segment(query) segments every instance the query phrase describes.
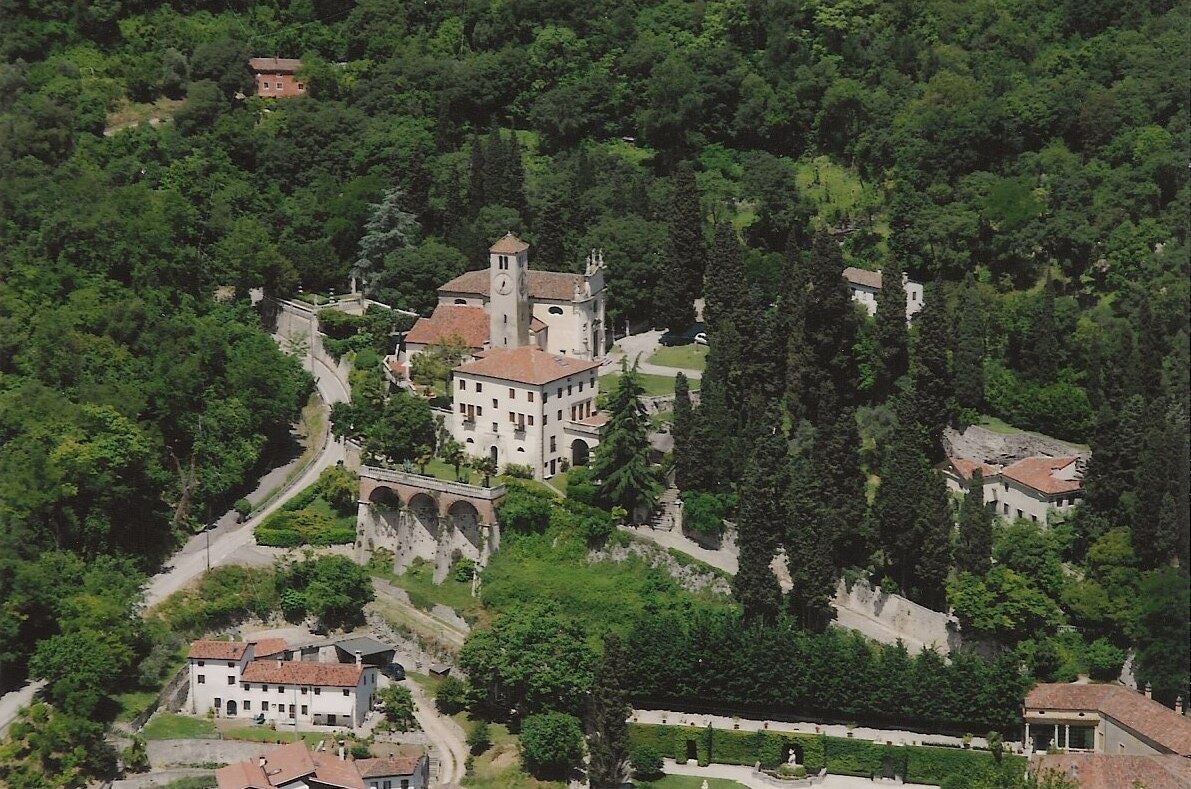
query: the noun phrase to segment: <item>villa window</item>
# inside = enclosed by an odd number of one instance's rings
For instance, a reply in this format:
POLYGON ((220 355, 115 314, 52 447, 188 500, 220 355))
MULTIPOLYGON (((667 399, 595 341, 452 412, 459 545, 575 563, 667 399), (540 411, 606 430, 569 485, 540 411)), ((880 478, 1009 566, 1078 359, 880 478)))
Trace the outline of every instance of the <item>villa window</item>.
POLYGON ((197 678, 197 683, 200 684, 205 684, 205 675, 198 675, 197 678))
POLYGON ((300 691, 302 695, 306 695, 308 691, 308 688, 302 686, 301 691, 300 691))
POLYGON ((562 315, 564 312, 562 308, 558 306, 551 306, 548 310, 549 314, 556 315, 562 315))
POLYGON ((205 664, 205 662, 201 660, 197 662, 197 664, 199 667, 203 667, 205 664))
POLYGON ((243 710, 247 712, 251 710, 251 700, 244 700, 242 704, 243 710))
POLYGON ((345 688, 342 692, 342 695, 346 697, 350 695, 350 690, 345 688))
POLYGON ((509 391, 509 398, 515 400, 516 394, 515 389, 511 388, 507 391, 509 391))
POLYGON ((227 684, 230 685, 234 685, 236 684, 236 680, 234 676, 228 676, 227 679, 227 684))
POLYGON ((319 696, 317 695, 321 695, 321 688, 316 687, 313 690, 314 695, 319 696))
POLYGON ((230 661, 228 662, 227 663, 227 667, 232 668, 236 667, 235 666, 235 663, 230 661))
POLYGON ((269 711, 269 702, 263 700, 262 705, 262 711, 265 712, 269 711))
POLYGON ((462 391, 466 390, 466 380, 460 378, 459 383, 459 390, 462 391))
POLYGON ((528 402, 534 402, 534 392, 531 391, 527 393, 528 398, 528 402))
POLYGON ((303 715, 307 715, 308 713, 308 706, 306 705, 301 705, 301 714, 303 715))

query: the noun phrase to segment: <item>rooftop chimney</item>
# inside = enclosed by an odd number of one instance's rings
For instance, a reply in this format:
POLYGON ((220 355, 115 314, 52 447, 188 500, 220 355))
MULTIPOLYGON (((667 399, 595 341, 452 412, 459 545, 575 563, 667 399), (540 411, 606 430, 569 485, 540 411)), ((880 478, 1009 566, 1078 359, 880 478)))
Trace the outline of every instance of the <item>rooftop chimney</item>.
POLYGON ((1148 682, 1144 689, 1144 693, 1146 698, 1152 698, 1152 687, 1148 682))
POLYGON ((1181 715, 1185 715, 1184 697, 1180 694, 1176 699, 1175 705, 1175 709, 1177 713, 1181 715))
POLYGON ((258 766, 263 770, 266 764, 266 757, 263 755, 258 755, 258 766))
POLYGON ((345 748, 343 743, 341 742, 338 749, 338 754, 341 761, 345 761, 345 748))
POLYGON ((355 650, 354 652, 356 665, 362 665, 363 662, 362 657, 362 650, 355 650))

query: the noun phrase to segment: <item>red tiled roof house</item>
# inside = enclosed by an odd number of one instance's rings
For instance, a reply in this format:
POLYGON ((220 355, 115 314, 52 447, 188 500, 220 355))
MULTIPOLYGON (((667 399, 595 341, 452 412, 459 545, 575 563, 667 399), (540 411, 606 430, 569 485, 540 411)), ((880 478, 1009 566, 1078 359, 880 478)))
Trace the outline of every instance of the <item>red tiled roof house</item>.
POLYGON ((254 76, 257 95, 273 98, 285 98, 303 95, 306 91, 306 86, 299 78, 298 73, 302 67, 302 60, 290 58, 270 58, 258 57, 249 59, 249 67, 254 76))

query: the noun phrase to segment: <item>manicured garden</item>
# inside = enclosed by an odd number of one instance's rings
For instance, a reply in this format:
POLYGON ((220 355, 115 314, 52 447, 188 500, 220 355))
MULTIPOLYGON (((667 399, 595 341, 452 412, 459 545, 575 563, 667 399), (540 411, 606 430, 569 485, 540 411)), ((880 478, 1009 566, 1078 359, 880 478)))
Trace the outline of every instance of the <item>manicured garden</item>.
POLYGON ((258 545, 289 548, 307 544, 321 546, 354 542, 356 534, 356 492, 358 485, 356 477, 341 467, 325 469, 317 481, 280 507, 255 527, 254 534, 258 545))

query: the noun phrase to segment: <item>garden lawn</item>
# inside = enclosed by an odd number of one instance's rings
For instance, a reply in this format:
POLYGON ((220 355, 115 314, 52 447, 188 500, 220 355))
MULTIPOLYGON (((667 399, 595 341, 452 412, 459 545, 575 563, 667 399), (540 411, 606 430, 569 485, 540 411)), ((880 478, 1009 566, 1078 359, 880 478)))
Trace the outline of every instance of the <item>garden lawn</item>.
POLYGON ((159 692, 152 690, 133 690, 117 694, 113 698, 118 706, 116 721, 126 722, 130 721, 153 704, 159 692))
POLYGON ((692 343, 686 345, 668 346, 659 347, 649 358, 648 362, 656 365, 684 369, 705 370, 709 347, 692 343))
POLYGON ((216 729, 213 721, 203 718, 187 716, 166 712, 159 712, 150 719, 142 732, 146 740, 193 739, 214 739, 216 735, 216 729))
MULTIPOLYGON (((638 373, 638 378, 646 396, 674 394, 674 378, 670 376, 638 373)), ((599 377, 600 392, 602 396, 609 394, 616 389, 619 379, 619 373, 610 373, 599 377)), ((698 391, 701 381, 691 380, 689 384, 690 391, 698 391)))
MULTIPOLYGON (((463 786, 487 789, 561 789, 566 785, 561 782, 539 780, 522 771, 518 747, 518 737, 510 733, 504 724, 493 723, 488 726, 493 745, 484 752, 472 757, 472 766, 463 782, 463 786)), ((463 730, 470 733, 475 724, 465 713, 457 713, 453 717, 463 730)))

